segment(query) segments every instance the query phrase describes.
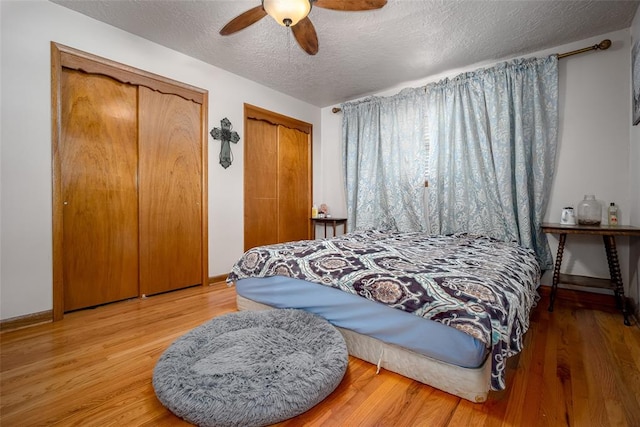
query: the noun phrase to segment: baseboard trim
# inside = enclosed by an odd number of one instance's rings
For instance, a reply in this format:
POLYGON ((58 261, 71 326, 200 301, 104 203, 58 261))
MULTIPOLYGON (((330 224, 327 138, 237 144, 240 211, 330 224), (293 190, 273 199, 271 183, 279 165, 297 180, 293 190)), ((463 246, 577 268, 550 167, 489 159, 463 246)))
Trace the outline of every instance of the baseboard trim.
POLYGON ((210 285, 216 283, 222 282, 226 282, 227 277, 228 275, 226 274, 221 275, 213 276, 209 277, 209 283, 210 285))
POLYGON ((53 322, 53 310, 48 310, 44 311, 25 315, 7 319, 0 321, 0 331, 14 330, 42 323, 53 322))
MULTIPOLYGON (((53 321, 53 310, 44 311, 2 320, 0 320, 0 331, 5 331, 18 329, 42 323, 51 322, 53 321)), ((227 274, 226 274, 209 277, 208 282, 209 285, 218 284, 222 284, 226 282, 227 274)))
MULTIPOLYGON (((556 304, 560 301, 568 302, 576 306, 587 308, 593 308, 621 312, 617 307, 614 295, 591 292, 583 290, 571 289, 565 288, 559 285, 556 296, 556 304)), ((625 297, 628 311, 630 316, 637 320, 640 319, 635 303, 632 299, 625 297)), ((542 298, 547 298, 543 304, 548 304, 551 291, 551 286, 543 285, 538 288, 538 292, 542 298)))

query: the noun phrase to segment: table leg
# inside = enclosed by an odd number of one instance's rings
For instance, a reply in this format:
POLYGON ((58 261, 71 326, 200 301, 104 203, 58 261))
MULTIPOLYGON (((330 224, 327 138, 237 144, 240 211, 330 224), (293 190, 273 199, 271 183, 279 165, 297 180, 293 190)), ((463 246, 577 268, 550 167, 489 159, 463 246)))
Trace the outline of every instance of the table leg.
POLYGON ((627 309, 626 300, 624 294, 624 289, 617 251, 614 235, 604 235, 603 239, 607 256, 607 260, 609 265, 610 278, 614 285, 614 292, 617 305, 622 311, 624 319, 624 323, 626 326, 630 326, 629 315, 627 309))
POLYGON ((614 287, 614 291, 616 306, 617 310, 622 308, 620 296, 617 284, 615 269, 612 258, 611 253, 612 252, 611 243, 607 235, 603 235, 603 240, 605 247, 609 271, 610 279, 614 287))
POLYGON ((565 246, 567 233, 561 233, 559 236, 559 240, 554 270, 552 282, 552 287, 550 295, 550 303, 548 309, 549 312, 553 312, 555 299, 560 276, 560 271, 562 262, 564 246, 565 246))

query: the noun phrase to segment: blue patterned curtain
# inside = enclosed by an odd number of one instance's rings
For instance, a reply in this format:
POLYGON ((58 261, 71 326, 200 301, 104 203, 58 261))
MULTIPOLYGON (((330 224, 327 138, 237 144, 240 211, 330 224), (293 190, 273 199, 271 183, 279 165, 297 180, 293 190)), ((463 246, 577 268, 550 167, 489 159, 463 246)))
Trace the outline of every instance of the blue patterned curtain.
POLYGON ((343 112, 343 154, 349 230, 378 229, 400 231, 426 231, 426 219, 423 196, 427 153, 425 121, 425 88, 407 89, 392 97, 372 97, 359 101, 341 105, 343 112))
POLYGON ((446 234, 464 231, 486 235, 503 240, 513 240, 535 250, 542 269, 552 268, 552 259, 546 237, 541 230, 541 224, 547 207, 555 165, 558 125, 558 83, 557 56, 544 58, 522 59, 500 64, 491 68, 464 74, 426 86, 428 127, 429 131, 429 215, 430 231, 435 234, 446 234))

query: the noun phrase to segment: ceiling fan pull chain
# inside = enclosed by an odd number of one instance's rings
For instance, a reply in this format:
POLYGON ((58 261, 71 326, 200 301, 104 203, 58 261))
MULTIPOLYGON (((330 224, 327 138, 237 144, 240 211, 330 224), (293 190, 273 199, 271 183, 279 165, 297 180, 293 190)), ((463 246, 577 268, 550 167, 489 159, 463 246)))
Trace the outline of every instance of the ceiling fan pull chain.
POLYGON ((291 27, 285 27, 285 31, 287 32, 287 44, 288 60, 290 66, 291 64, 291 46, 292 30, 289 28, 291 27))

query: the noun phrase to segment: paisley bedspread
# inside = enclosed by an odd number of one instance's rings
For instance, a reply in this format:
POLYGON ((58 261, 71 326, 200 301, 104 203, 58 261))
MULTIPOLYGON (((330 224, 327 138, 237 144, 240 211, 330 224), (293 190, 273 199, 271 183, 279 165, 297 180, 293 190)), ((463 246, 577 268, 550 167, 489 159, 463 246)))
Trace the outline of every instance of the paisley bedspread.
POLYGON ((370 230, 350 233, 330 239, 301 241, 259 247, 248 250, 234 266, 227 279, 229 283, 248 277, 287 276, 333 287, 451 326, 480 340, 491 350, 492 376, 492 389, 501 390, 505 388, 506 359, 522 350, 523 337, 529 326, 529 314, 537 299, 537 289, 541 271, 533 252, 514 243, 507 243, 486 237, 463 234, 447 236, 433 236, 423 233, 401 233, 370 230))

